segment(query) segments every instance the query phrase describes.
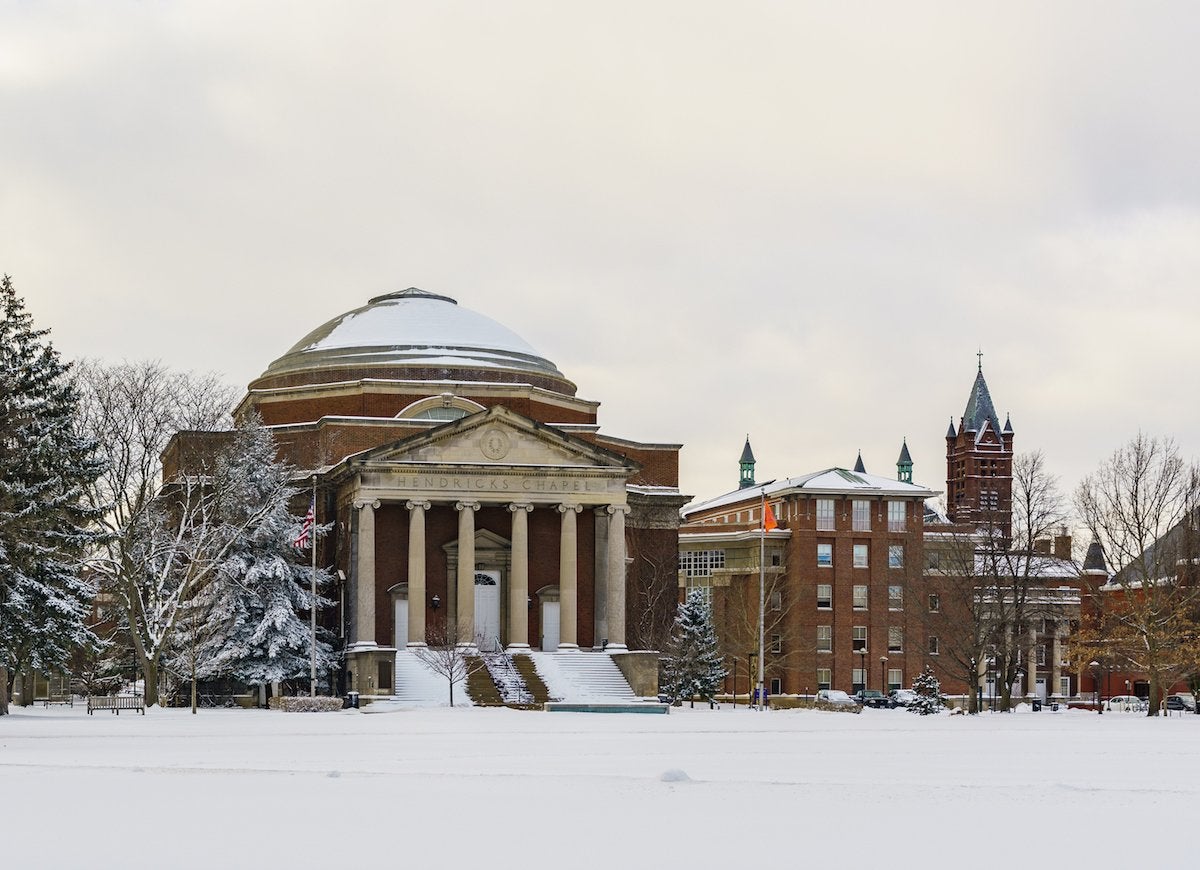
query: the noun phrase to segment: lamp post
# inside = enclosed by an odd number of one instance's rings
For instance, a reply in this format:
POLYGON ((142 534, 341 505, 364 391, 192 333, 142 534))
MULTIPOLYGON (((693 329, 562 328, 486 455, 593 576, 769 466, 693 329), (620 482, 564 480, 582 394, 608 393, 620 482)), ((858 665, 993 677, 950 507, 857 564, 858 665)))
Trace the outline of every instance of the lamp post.
POLYGON ((885 655, 880 656, 881 672, 881 693, 886 694, 887 689, 886 686, 886 665, 888 661, 888 657, 885 655))
POLYGON ((979 678, 976 659, 972 656, 970 659, 970 675, 968 684, 971 688, 967 691, 974 693, 974 705, 969 702, 973 699, 968 699, 968 707, 970 712, 978 714, 981 696, 979 684, 979 678), (970 709, 973 705, 974 709, 970 709))
POLYGON ((1024 681, 1025 675, 1025 670, 1019 666, 1016 672, 1019 690, 1018 694, 1021 695, 1025 694, 1025 685, 1024 681))
POLYGON ((868 652, 865 646, 859 650, 860 656, 860 669, 862 681, 860 688, 862 699, 865 705, 867 682, 867 672, 865 662, 868 652))
POLYGON ((1097 711, 1101 716, 1103 712, 1103 707, 1100 695, 1099 675, 1100 663, 1093 659, 1089 664, 1093 678, 1094 692, 1094 700, 1097 705, 1097 711))
POLYGON ((996 676, 994 670, 996 662, 994 657, 989 657, 987 661, 987 677, 989 685, 989 711, 994 713, 995 709, 996 676))

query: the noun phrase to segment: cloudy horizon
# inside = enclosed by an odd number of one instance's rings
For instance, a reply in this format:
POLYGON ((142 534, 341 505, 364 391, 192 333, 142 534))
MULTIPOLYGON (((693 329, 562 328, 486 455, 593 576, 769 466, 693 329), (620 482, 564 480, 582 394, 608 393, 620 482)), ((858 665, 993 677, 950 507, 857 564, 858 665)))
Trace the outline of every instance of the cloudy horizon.
POLYGON ((1200 409, 1191 399, 1190 350, 1200 322, 1200 134, 1194 45, 1200 11, 1186 4, 886 4, 852 10, 826 4, 616 3, 590 9, 555 3, 329 3, 10 3, 0 10, 0 109, 10 122, 0 145, 0 271, 10 274, 36 320, 66 358, 159 359, 174 369, 213 370, 241 388, 316 326, 382 293, 417 285, 511 327, 596 401, 604 432, 637 440, 683 443, 681 489, 703 499, 736 487, 738 455, 748 432, 762 481, 853 463, 860 448, 868 471, 890 476, 906 436, 919 483, 944 490, 946 424, 962 415, 980 352, 998 414, 1011 413, 1017 451, 1042 450, 1065 493, 1138 430, 1175 438, 1186 457, 1200 456, 1200 409))

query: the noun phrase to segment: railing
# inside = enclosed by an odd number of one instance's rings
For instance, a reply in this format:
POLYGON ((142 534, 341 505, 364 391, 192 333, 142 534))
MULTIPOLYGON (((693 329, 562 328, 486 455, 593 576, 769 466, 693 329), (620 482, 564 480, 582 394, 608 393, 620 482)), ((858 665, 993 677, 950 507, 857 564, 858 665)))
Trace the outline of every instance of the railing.
POLYGON ((516 669, 509 656, 501 650, 496 652, 480 653, 492 679, 499 691, 502 699, 505 703, 526 704, 533 704, 533 697, 520 674, 516 669))

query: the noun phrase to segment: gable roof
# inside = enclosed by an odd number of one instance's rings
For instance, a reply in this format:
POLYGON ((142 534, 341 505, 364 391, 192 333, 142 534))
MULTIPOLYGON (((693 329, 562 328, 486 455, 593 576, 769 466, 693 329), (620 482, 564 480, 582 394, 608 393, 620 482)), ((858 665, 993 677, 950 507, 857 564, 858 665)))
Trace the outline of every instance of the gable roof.
POLYGON ((730 492, 706 501, 694 503, 685 507, 682 512, 684 517, 700 512, 741 503, 757 503, 763 496, 772 497, 794 492, 819 495, 829 494, 866 497, 871 496, 887 496, 926 499, 936 495, 935 491, 919 485, 901 482, 891 478, 833 467, 798 477, 789 478, 730 492))

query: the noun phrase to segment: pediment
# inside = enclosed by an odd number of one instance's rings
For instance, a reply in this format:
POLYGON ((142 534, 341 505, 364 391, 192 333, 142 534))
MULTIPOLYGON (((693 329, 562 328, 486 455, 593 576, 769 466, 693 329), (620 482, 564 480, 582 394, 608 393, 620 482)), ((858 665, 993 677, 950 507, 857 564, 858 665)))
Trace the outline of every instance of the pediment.
POLYGON ((531 420, 502 407, 497 406, 418 435, 359 454, 353 459, 369 465, 476 466, 637 469, 637 464, 626 457, 549 426, 531 420))

